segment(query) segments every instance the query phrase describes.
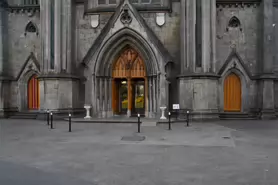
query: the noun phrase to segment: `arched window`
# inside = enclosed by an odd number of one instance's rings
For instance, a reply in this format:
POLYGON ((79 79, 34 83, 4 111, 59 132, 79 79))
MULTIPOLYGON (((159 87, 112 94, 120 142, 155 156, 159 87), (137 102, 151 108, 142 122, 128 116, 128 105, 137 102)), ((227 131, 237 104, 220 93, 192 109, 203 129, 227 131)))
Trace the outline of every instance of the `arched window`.
POLYGON ((28 33, 26 32, 35 33, 38 35, 38 31, 36 25, 31 21, 26 25, 25 30, 25 35, 28 33))
POLYGON ((241 26, 240 20, 235 16, 233 16, 229 21, 229 22, 228 26, 234 28, 236 28, 241 26))

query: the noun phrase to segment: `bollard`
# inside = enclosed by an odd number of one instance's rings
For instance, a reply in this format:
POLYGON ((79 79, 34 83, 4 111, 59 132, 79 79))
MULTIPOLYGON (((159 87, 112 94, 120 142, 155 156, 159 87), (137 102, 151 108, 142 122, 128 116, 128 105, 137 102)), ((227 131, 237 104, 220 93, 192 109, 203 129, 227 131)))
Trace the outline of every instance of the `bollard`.
POLYGON ((187 111, 187 121, 186 119, 187 123, 187 127, 189 127, 189 111, 187 111))
POLYGON ((69 114, 69 132, 71 132, 72 131, 71 126, 71 114, 69 114))
POLYGON ((171 112, 168 113, 169 117, 169 130, 171 130, 171 112))
POLYGON ((50 122, 51 126, 51 129, 53 129, 53 113, 51 111, 50 115, 51 123, 50 122))
POLYGON ((141 130, 140 129, 140 124, 141 126, 140 119, 140 114, 138 114, 138 132, 139 134, 141 130))
POLYGON ((47 125, 49 125, 49 114, 50 114, 48 109, 47 112, 47 125))

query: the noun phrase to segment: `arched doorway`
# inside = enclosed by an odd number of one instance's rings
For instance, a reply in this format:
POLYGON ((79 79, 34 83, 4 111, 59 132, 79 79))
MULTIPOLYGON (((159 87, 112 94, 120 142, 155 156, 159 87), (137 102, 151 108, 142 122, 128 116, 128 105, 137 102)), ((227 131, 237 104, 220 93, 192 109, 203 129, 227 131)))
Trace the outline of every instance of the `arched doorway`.
POLYGON ((230 75, 226 77, 224 84, 224 111, 227 112, 240 112, 241 110, 241 82, 239 76, 238 77, 235 73, 231 73, 230 75))
POLYGON ((38 83, 37 75, 34 75, 29 79, 28 84, 28 109, 31 110, 38 110, 40 105, 39 98, 39 81, 38 83))
POLYGON ((142 58, 137 51, 130 47, 128 47, 122 52, 113 64, 112 73, 113 80, 112 85, 112 108, 114 114, 126 114, 129 116, 139 113, 144 115, 145 111, 146 103, 147 87, 148 81, 147 83, 146 71, 144 62, 142 58))

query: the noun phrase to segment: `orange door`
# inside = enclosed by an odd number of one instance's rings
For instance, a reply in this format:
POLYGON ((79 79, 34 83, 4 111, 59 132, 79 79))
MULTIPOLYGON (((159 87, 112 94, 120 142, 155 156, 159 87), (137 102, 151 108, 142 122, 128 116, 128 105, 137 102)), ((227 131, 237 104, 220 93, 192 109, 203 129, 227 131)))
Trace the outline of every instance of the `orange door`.
POLYGON ((225 79, 224 88, 224 111, 229 112, 240 112, 241 110, 241 83, 240 79, 236 74, 232 73, 225 79))
POLYGON ((35 75, 31 77, 28 83, 28 109, 31 110, 38 110, 39 108, 39 83, 37 79, 37 76, 35 75))

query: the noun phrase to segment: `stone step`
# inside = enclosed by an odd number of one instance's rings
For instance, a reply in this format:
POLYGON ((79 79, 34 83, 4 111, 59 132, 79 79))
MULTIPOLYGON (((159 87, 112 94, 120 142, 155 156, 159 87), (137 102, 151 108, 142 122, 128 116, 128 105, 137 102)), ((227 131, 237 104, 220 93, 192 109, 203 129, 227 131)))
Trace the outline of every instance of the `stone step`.
POLYGON ((230 112, 232 113, 221 113, 219 114, 219 118, 222 120, 254 120, 259 118, 255 115, 253 115, 246 113, 230 112))

